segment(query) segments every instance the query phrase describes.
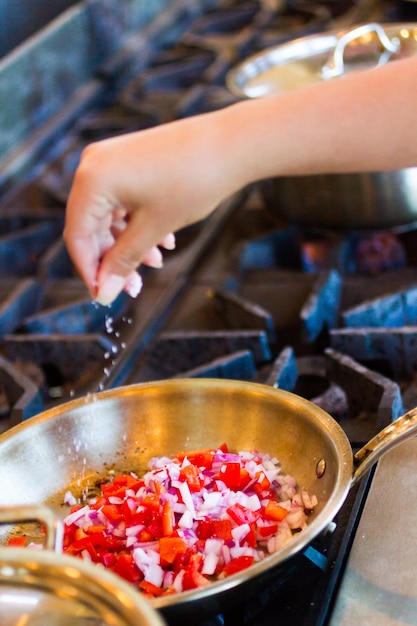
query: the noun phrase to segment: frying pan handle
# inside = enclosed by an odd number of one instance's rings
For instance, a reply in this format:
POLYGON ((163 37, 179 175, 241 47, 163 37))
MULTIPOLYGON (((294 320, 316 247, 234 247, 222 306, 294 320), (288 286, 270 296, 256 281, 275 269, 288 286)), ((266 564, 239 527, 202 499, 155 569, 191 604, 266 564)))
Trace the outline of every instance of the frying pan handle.
POLYGON ((45 506, 27 505, 22 505, 18 506, 0 506, 0 524, 26 523, 33 522, 39 522, 44 526, 46 534, 45 543, 45 548, 60 553, 62 552, 63 538, 63 525, 60 519, 59 520, 52 510, 45 506))
POLYGON ((378 65, 385 63, 393 53, 398 52, 400 47, 400 41, 397 37, 389 38, 381 25, 377 23, 372 23, 360 26, 343 34, 339 37, 333 52, 325 65, 323 66, 321 74, 323 79, 329 79, 341 76, 345 73, 344 60, 345 48, 350 43, 356 39, 372 33, 376 34, 383 53, 378 61, 378 65))
POLYGON ((393 447, 417 434, 417 407, 409 411, 389 425, 379 433, 354 455, 354 467, 356 468, 353 474, 353 483, 357 482, 381 457, 384 454, 393 447))

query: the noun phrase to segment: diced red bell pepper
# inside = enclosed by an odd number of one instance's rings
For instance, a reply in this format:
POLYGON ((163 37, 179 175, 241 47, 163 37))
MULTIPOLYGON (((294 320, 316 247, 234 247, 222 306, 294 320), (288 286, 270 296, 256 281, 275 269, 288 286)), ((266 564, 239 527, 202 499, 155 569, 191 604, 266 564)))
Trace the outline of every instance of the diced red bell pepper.
POLYGON ((75 552, 79 552, 85 549, 90 545, 97 547, 103 548, 107 550, 116 551, 116 552, 125 549, 125 540, 112 536, 108 536, 101 532, 88 535, 73 542, 68 548, 68 552, 74 553, 75 552))
POLYGON ((289 511, 276 502, 272 500, 268 500, 264 510, 264 518, 267 519, 277 521, 281 521, 285 518, 289 511))
POLYGON ((182 461, 186 458, 194 465, 199 468, 204 467, 202 468, 211 469, 215 452, 215 450, 207 449, 200 449, 202 450, 182 451, 175 456, 179 459, 178 460, 182 461))
POLYGON ((180 537, 174 537, 161 537, 159 544, 159 549, 161 562, 172 564, 178 555, 185 554, 187 551, 187 546, 184 540, 180 537))
POLYGON ((89 505, 91 509, 96 510, 100 509, 100 508, 105 505, 109 503, 106 497, 102 496, 97 496, 89 505))
POLYGON ((104 525, 91 525, 87 527, 85 533, 88 534, 92 534, 104 532, 106 530, 106 526, 104 525))
POLYGON ((107 497, 113 496, 118 497, 124 497, 125 493, 129 489, 136 491, 144 484, 143 480, 139 479, 128 474, 124 474, 120 475, 116 475, 112 482, 104 483, 101 486, 101 490, 103 494, 107 497))
POLYGON ((133 559, 132 555, 124 553, 119 555, 119 556, 112 568, 114 572, 129 582, 135 583, 139 581, 143 578, 142 574, 136 566, 133 559))
POLYGON ((93 562, 97 563, 101 561, 100 555, 95 546, 94 547, 91 543, 87 543, 84 550, 88 553, 90 557, 93 562))
POLYGON ((260 516, 260 511, 253 511, 245 507, 239 503, 237 503, 227 508, 226 511, 230 518, 234 521, 239 525, 246 523, 251 524, 255 522, 260 516))
POLYGON ((149 493, 143 498, 142 504, 143 504, 146 508, 155 510, 159 510, 160 504, 160 498, 159 494, 149 493))
POLYGON ((270 488, 271 484, 264 471, 256 473, 256 476, 257 480, 253 485, 253 489, 258 495, 263 492, 268 491, 270 488))
POLYGON ((153 539, 158 539, 163 536, 162 525, 162 520, 159 511, 153 511, 151 519, 147 522, 146 529, 153 539))
POLYGON ((143 529, 138 533, 137 538, 139 542, 147 542, 151 541, 155 539, 152 533, 150 533, 147 529, 143 529))
MULTIPOLYGON (((74 541, 78 541, 88 536, 87 532, 86 532, 81 528, 76 528, 76 529, 73 534, 73 539, 74 541)), ((94 534, 92 531, 90 534, 94 534)), ((98 531, 101 532, 103 531, 98 531)))
POLYGON ((194 492, 198 492, 201 490, 202 484, 199 474, 198 468, 194 464, 184 466, 181 470, 180 475, 180 479, 188 484, 190 491, 194 492))
POLYGON ((175 519, 172 507, 169 501, 163 503, 161 512, 161 516, 162 536, 168 536, 172 534, 174 529, 175 519))
POLYGON ((114 485, 125 486, 129 489, 137 490, 144 485, 144 480, 130 474, 121 474, 115 476, 113 482, 114 485))
POLYGON ((222 571, 224 574, 228 576, 243 570, 251 566, 254 562, 254 557, 250 556, 240 556, 230 560, 224 567, 222 571))
POLYGON ((101 509, 102 512, 109 521, 113 524, 118 524, 123 518, 123 514, 119 506, 114 504, 105 504, 101 509))
POLYGON ((210 581, 203 575, 199 571, 202 564, 202 555, 196 554, 191 557, 189 562, 185 569, 183 578, 182 582, 183 586, 183 590, 188 590, 196 588, 210 584, 210 581))
POLYGON ((142 510, 137 511, 137 507, 131 509, 131 507, 126 499, 120 506, 120 509, 127 526, 132 526, 140 524, 144 524, 144 515, 142 510))
POLYGON ((257 538, 254 524, 250 524, 250 529, 246 536, 240 541, 241 545, 245 545, 246 544, 250 547, 255 548, 257 544, 257 538))
POLYGON ((219 473, 219 477, 225 484, 228 488, 234 491, 238 490, 240 487, 240 482, 241 478, 240 473, 240 462, 227 462, 222 464, 219 473))
POLYGON ((251 477, 249 473, 245 468, 241 467, 240 470, 240 475, 239 490, 243 490, 249 483, 251 481, 251 477))
POLYGON ((265 538, 271 536, 277 532, 278 528, 278 524, 274 523, 269 523, 266 525, 257 525, 257 531, 260 537, 265 538))
POLYGON ((211 520, 207 519, 203 519, 198 521, 198 524, 196 532, 198 538, 204 540, 205 540, 211 537, 212 529, 211 524, 211 520))
POLYGON ((211 520, 211 537, 221 539, 225 541, 231 540, 232 538, 231 529, 232 531, 232 524, 231 520, 226 519, 222 520, 211 520))
POLYGON ((100 555, 100 560, 105 567, 109 568, 113 566, 115 564, 116 560, 116 554, 113 552, 102 552, 100 555))
POLYGON ((16 536, 14 537, 10 537, 7 542, 7 545, 11 547, 25 547, 26 545, 26 537, 24 536, 16 536))
POLYGON ((85 549, 89 545, 100 545, 104 540, 104 533, 95 533, 97 534, 86 535, 72 542, 69 547, 68 551, 72 553, 75 552, 79 552, 85 549))
POLYGON ((183 569, 188 565, 192 556, 196 554, 196 550, 195 546, 187 549, 185 553, 177 552, 173 561, 172 566, 172 570, 176 573, 180 572, 183 569))
POLYGON ((156 597, 158 597, 164 594, 164 590, 162 587, 158 587, 149 581, 143 580, 139 583, 139 588, 141 589, 143 593, 151 598, 156 597))

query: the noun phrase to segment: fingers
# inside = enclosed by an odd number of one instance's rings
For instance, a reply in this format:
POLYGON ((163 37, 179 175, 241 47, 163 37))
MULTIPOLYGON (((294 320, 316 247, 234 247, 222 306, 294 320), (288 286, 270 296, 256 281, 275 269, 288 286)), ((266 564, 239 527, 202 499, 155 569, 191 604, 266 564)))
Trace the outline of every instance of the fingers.
POLYGON ((168 233, 163 239, 160 243, 159 245, 167 250, 174 250, 176 246, 176 242, 175 235, 174 233, 168 233))
MULTIPOLYGON (((136 270, 140 262, 157 269, 163 266, 163 258, 160 250, 155 244, 140 258, 140 248, 146 250, 146 244, 139 245, 142 239, 158 241, 158 237, 149 233, 149 229, 146 224, 134 225, 137 220, 131 220, 131 215, 115 203, 103 198, 102 194, 88 193, 89 190, 79 184, 70 197, 67 209, 67 216, 64 237, 67 247, 76 269, 86 284, 93 299, 104 305, 110 305, 122 290, 134 298, 141 292, 142 280, 136 270)), ((160 246, 167 250, 175 249, 175 235, 169 232, 160 239, 160 246)))
POLYGON ((162 268, 163 264, 163 257, 161 252, 157 246, 153 246, 145 255, 142 260, 142 263, 151 267, 156 268, 162 268))
POLYGON ((123 290, 133 298, 136 298, 142 289, 143 283, 141 276, 136 272, 131 272, 127 278, 115 275, 111 275, 104 281, 97 285, 97 290, 94 297, 95 301, 104 306, 110 305, 123 290))
POLYGON ((143 282, 141 276, 136 272, 132 272, 127 278, 123 288, 125 292, 133 298, 136 298, 142 290, 143 282))
MULTIPOLYGON (((160 250, 157 246, 153 246, 145 255, 142 260, 142 263, 151 267, 156 268, 162 268, 163 264, 163 258, 162 254, 160 250)), ((175 240, 175 235, 172 233, 168 233, 162 240, 158 245, 168 250, 174 250, 176 245, 175 240)))
POLYGON ((95 301, 104 306, 109 306, 120 294, 126 285, 131 294, 136 294, 134 297, 139 293, 138 289, 134 290, 133 282, 130 274, 127 279, 123 276, 115 274, 108 274, 100 277, 100 271, 96 283, 96 290, 93 296, 95 301))
MULTIPOLYGON (((106 306, 112 303, 123 290, 133 298, 137 297, 141 291, 143 284, 141 276, 135 271, 130 271, 126 276, 123 274, 113 273, 111 264, 107 263, 107 268, 105 262, 106 254, 99 269, 95 283, 96 287, 93 298, 99 303, 106 306)), ((143 258, 142 263, 154 268, 161 268, 163 265, 163 257, 161 252, 157 246, 153 246, 143 258)), ((171 232, 162 239, 160 245, 167 249, 171 250, 175 248, 175 237, 171 232)))

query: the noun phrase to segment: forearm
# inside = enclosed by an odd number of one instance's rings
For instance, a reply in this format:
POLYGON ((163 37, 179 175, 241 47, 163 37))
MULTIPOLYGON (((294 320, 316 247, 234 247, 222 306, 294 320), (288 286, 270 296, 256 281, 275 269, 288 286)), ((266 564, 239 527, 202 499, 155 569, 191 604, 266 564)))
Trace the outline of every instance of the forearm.
POLYGON ((393 62, 380 68, 354 74, 303 90, 237 104, 224 111, 224 125, 228 130, 228 158, 234 158, 237 185, 277 175, 282 175, 390 170, 417 165, 417 57, 405 61, 393 62))
POLYGON ((321 173, 389 170, 417 165, 417 58, 406 61, 395 61, 382 68, 354 74, 306 89, 273 97, 244 101, 227 108, 93 144, 84 153, 69 197, 64 235, 71 257, 94 297, 104 304, 111 302, 123 288, 132 294, 129 282, 135 270, 167 235, 208 215, 224 199, 248 184, 268 177, 321 173))

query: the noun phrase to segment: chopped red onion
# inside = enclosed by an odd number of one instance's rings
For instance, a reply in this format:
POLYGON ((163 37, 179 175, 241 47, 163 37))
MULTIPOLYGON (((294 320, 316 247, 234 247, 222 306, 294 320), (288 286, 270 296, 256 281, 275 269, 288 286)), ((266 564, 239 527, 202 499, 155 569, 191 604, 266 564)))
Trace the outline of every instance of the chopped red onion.
POLYGON ((64 518, 64 523, 68 526, 74 524, 81 525, 84 520, 86 515, 88 515, 90 509, 89 505, 85 505, 85 506, 71 513, 64 518))
POLYGON ((64 502, 66 505, 73 506, 77 504, 77 501, 75 497, 72 493, 72 492, 68 490, 66 492, 64 496, 64 502))

